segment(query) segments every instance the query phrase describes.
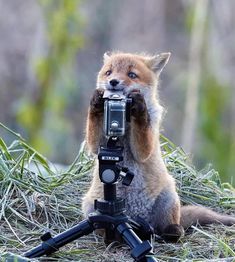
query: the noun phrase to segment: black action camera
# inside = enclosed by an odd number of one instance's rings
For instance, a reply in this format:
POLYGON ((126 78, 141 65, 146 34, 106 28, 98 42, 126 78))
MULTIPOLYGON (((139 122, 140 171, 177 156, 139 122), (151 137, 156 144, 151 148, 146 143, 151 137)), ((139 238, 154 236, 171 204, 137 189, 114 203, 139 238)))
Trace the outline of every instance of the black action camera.
POLYGON ((126 126, 126 122, 130 122, 130 111, 132 100, 132 99, 125 96, 122 91, 105 90, 103 97, 104 100, 105 98, 104 107, 104 119, 103 126, 104 132, 106 137, 119 137, 124 135, 125 134, 126 126))

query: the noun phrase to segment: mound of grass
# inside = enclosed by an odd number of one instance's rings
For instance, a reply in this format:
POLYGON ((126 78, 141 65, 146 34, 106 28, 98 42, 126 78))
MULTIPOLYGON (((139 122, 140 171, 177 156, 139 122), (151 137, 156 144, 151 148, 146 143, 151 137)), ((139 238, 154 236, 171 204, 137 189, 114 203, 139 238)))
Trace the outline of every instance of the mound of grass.
MULTIPOLYGON (((87 189, 91 178, 90 173, 94 160, 88 157, 84 150, 84 143, 73 163, 69 166, 61 169, 54 166, 44 157, 29 145, 17 134, 0 123, 0 128, 12 134, 15 139, 9 146, 0 138, 0 229, 0 251, 1 261, 28 261, 20 255, 39 244, 39 237, 48 230, 54 235, 59 233, 78 223, 82 218, 80 207, 82 196, 87 189)), ((177 179, 178 191, 184 204, 199 204, 211 207, 217 211, 234 214, 235 208, 235 191, 230 184, 222 184, 218 173, 209 166, 200 171, 195 170, 185 153, 166 138, 162 137, 162 148, 165 161, 169 171, 177 179)), ((193 227, 191 234, 186 235, 179 243, 174 244, 154 242, 154 253, 158 261, 213 260, 233 261, 235 257, 235 227, 226 227, 222 225, 211 226, 205 228, 193 227)), ((102 240, 91 234, 67 245, 49 257, 37 259, 33 261, 131 261, 128 247, 113 245, 106 247, 102 240)))

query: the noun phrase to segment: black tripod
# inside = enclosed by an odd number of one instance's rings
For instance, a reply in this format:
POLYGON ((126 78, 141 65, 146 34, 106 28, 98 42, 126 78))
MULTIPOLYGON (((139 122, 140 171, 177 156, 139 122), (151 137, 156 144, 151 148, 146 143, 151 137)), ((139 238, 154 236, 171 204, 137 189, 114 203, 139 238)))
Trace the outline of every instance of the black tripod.
POLYGON ((153 232, 152 228, 140 218, 136 222, 125 215, 125 200, 121 198, 117 198, 116 191, 117 181, 122 180, 122 184, 129 186, 134 176, 126 167, 120 167, 117 163, 123 160, 123 147, 116 147, 117 137, 110 137, 106 147, 101 146, 98 157, 99 161, 99 174, 100 178, 103 183, 104 195, 104 199, 95 200, 95 209, 97 212, 89 215, 87 219, 80 222, 79 224, 64 232, 59 234, 54 237, 48 232, 41 236, 43 243, 24 254, 25 257, 32 258, 48 255, 56 251, 61 247, 72 241, 89 234, 98 229, 105 229, 105 242, 109 243, 117 239, 122 239, 131 249, 131 255, 135 261, 144 262, 149 262, 158 261, 151 254, 152 247, 148 239, 150 239, 153 232))

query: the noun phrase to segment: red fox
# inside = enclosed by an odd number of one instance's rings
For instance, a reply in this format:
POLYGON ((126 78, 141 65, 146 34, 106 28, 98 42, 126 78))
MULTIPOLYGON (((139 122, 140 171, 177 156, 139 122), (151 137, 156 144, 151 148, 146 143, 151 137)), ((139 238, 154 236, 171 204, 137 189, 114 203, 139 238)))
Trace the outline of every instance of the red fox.
MULTIPOLYGON (((122 90, 127 96, 132 98, 131 117, 131 121, 124 136, 120 138, 121 145, 124 146, 124 156, 123 165, 128 167, 135 175, 134 179, 128 188, 118 183, 117 190, 117 194, 126 200, 127 215, 134 219, 138 216, 150 223, 156 233, 160 235, 166 240, 170 240, 177 241, 183 234, 185 229, 196 223, 200 223, 201 225, 213 223, 222 223, 226 225, 230 225, 235 224, 235 217, 220 214, 204 207, 196 206, 181 206, 179 197, 177 193, 174 179, 168 172, 161 155, 159 137, 159 127, 163 109, 159 102, 157 88, 159 76, 169 59, 171 53, 163 53, 153 56, 117 52, 115 53, 105 53, 103 66, 98 74, 97 82, 97 86, 90 102, 87 121, 86 136, 88 147, 92 153, 97 154, 99 145, 104 144, 105 138, 102 131, 104 102, 102 98, 105 89, 122 90)), ((90 187, 83 199, 82 208, 85 216, 94 211, 94 200, 98 198, 103 198, 103 187, 100 181, 98 171, 98 160, 94 166, 93 175, 93 179, 90 187)))

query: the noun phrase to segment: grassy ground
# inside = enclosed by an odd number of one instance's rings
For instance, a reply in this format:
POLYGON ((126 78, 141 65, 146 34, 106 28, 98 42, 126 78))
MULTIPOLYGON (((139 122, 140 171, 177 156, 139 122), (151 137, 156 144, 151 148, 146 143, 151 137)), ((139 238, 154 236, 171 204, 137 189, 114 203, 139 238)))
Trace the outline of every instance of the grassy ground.
MULTIPOLYGON (((11 133, 14 139, 12 143, 8 145, 0 138, 0 228, 0 253, 1 261, 22 261, 28 261, 18 256, 40 243, 39 238, 43 233, 49 230, 54 235, 65 230, 79 222, 82 218, 80 206, 82 196, 88 187, 90 179, 90 172, 93 162, 85 153, 82 146, 78 155, 72 164, 64 170, 58 170, 41 155, 28 145, 20 136, 0 124, 0 129, 11 133)), ((217 211, 235 214, 235 190, 228 184, 221 184, 218 173, 209 166, 200 171, 195 170, 185 153, 165 138, 162 138, 162 149, 164 153, 164 158, 169 171, 176 178, 179 192, 183 204, 200 204, 211 207, 217 211)), ((178 244, 172 244, 153 241, 155 257, 160 261, 235 261, 235 227, 226 227, 222 225, 212 226, 204 227, 193 227, 191 233, 182 238, 178 244)), ((94 235, 89 235, 68 245, 50 257, 42 258, 33 261, 132 261, 129 255, 129 250, 127 246, 120 246, 116 242, 106 247, 101 239, 94 235)))

